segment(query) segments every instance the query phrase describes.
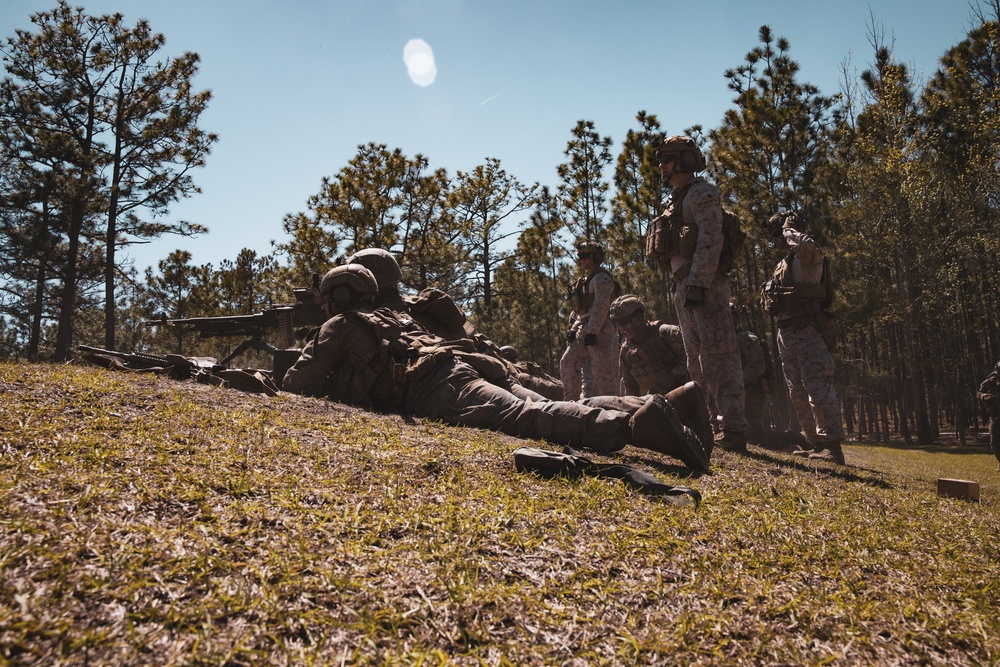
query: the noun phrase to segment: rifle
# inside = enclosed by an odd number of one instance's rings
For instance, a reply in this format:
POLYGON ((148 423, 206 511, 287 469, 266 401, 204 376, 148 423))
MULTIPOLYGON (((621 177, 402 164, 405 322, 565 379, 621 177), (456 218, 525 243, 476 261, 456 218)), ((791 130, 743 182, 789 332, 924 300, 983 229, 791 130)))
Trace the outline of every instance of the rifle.
POLYGON ((324 310, 318 289, 318 276, 314 275, 314 286, 306 288, 293 288, 297 303, 275 305, 258 313, 247 315, 183 318, 167 318, 164 314, 158 319, 144 321, 143 325, 178 327, 182 332, 197 331, 200 338, 242 336, 247 338, 218 364, 226 367, 235 357, 249 349, 255 349, 267 352, 276 360, 296 344, 295 328, 321 326, 328 318, 324 310), (265 334, 272 329, 278 330, 283 348, 279 348, 264 341, 265 334))

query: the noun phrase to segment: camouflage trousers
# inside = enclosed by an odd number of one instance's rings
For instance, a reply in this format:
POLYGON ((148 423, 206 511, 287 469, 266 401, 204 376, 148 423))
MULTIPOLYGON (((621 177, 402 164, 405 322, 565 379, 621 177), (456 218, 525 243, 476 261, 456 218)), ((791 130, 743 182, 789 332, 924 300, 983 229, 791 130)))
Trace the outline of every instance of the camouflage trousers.
POLYGON ((404 410, 420 417, 440 420, 451 424, 494 430, 514 436, 541 440, 604 452, 618 451, 627 444, 630 433, 629 426, 630 414, 623 411, 589 406, 573 402, 523 399, 504 388, 486 381, 469 365, 455 358, 436 367, 426 378, 410 383, 404 395, 404 410))
POLYGON ((721 427, 726 430, 745 432, 747 428, 742 364, 735 331, 730 312, 731 285, 728 277, 717 273, 706 293, 704 303, 695 307, 684 307, 683 302, 689 278, 683 278, 676 286, 674 301, 687 359, 687 364, 691 379, 701 385, 710 397, 709 406, 721 416, 721 427))
POLYGON ((752 382, 744 385, 745 401, 745 416, 748 424, 747 435, 760 433, 770 428, 770 420, 767 411, 767 397, 759 382, 752 382))
POLYGON ((570 342, 560 360, 560 376, 562 383, 564 400, 572 401, 593 396, 609 395, 614 396, 620 394, 620 377, 618 364, 620 347, 617 334, 609 320, 597 335, 597 344, 590 346, 584 345, 582 334, 578 334, 574 340, 570 342))
POLYGON ((818 330, 812 324, 801 328, 789 328, 779 329, 777 340, 781 366, 786 379, 790 399, 806 438, 812 444, 841 441, 843 434, 842 415, 833 381, 835 366, 833 357, 818 330))

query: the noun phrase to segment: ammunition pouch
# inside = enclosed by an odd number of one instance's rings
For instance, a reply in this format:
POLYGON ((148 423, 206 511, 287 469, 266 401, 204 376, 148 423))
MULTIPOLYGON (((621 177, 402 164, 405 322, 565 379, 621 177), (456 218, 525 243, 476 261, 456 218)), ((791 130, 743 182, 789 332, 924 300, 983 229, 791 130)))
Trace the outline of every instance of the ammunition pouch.
POLYGON ((790 310, 791 305, 791 301, 795 292, 794 288, 790 287, 783 287, 772 279, 765 282, 761 289, 760 303, 763 310, 768 314, 776 317, 781 313, 790 310))
POLYGON ((655 259, 664 263, 668 262, 670 246, 669 237, 669 218, 665 213, 652 220, 647 230, 646 241, 645 256, 650 259, 655 259))
POLYGON ((645 253, 647 258, 656 259, 668 265, 670 256, 676 254, 687 260, 693 258, 697 240, 698 231, 696 226, 683 223, 680 215, 670 215, 665 213, 652 220, 647 231, 645 253))

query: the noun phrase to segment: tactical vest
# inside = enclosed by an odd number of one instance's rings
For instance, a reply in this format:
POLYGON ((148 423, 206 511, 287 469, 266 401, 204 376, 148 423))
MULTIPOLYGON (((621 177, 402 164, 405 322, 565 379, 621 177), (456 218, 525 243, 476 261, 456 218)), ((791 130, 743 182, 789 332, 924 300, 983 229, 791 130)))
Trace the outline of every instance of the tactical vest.
POLYGON ((656 327, 656 331, 639 345, 627 341, 623 346, 622 362, 639 386, 640 390, 643 394, 662 393, 670 389, 663 389, 680 360, 666 339, 667 331, 662 323, 654 322, 650 324, 656 327))
POLYGON ((385 308, 379 308, 373 311, 352 311, 352 315, 361 319, 374 329, 380 340, 379 349, 358 357, 352 365, 366 370, 362 374, 391 372, 394 382, 400 386, 426 378, 438 366, 456 357, 471 365, 481 377, 492 383, 503 386, 507 384, 513 367, 509 362, 478 352, 475 341, 467 338, 448 340, 423 330, 418 323, 407 315, 394 312, 385 308))
POLYGON ((613 277, 609 270, 603 267, 599 267, 592 275, 577 280, 571 290, 573 311, 578 315, 588 314, 590 309, 593 305, 595 298, 595 294, 589 291, 589 287, 591 280, 599 273, 604 273, 612 277, 613 285, 612 301, 622 295, 619 284, 613 277))
MULTIPOLYGON (((371 393, 379 378, 392 373, 395 366, 407 360, 406 344, 401 341, 401 331, 414 323, 408 318, 401 318, 387 308, 379 308, 373 311, 346 311, 342 317, 353 319, 372 329, 379 339, 378 346, 352 349, 345 359, 344 363, 332 372, 328 379, 331 396, 339 400, 381 409, 394 406, 373 404, 371 393)), ((402 384, 394 381, 392 401, 397 404, 401 397, 402 384)))
POLYGON ((795 256, 794 250, 778 264, 772 277, 762 288, 762 308, 769 314, 773 316, 780 322, 797 318, 803 319, 829 306, 833 295, 829 289, 828 266, 825 256, 821 281, 817 284, 805 283, 794 283, 792 277, 791 263, 795 256))
MULTIPOLYGON (((697 177, 686 185, 673 191, 668 204, 663 213, 652 221, 647 231, 646 244, 646 257, 657 260, 660 267, 670 272, 670 257, 676 255, 688 261, 693 259, 697 245, 698 228, 691 215, 684 217, 683 202, 692 186, 708 182, 703 178, 697 177)), ((745 243, 746 233, 742 231, 741 221, 738 216, 727 208, 722 207, 722 223, 723 243, 716 272, 727 275, 734 267, 737 259, 745 243)), ((684 276, 676 276, 677 280, 684 276)))

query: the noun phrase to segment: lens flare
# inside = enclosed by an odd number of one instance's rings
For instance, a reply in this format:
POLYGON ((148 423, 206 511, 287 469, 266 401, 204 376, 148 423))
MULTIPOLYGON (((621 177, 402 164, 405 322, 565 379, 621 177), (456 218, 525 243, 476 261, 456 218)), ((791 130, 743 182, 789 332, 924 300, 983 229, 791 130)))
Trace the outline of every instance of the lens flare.
POLYGON ((424 87, 428 86, 434 82, 437 72, 432 49, 423 39, 412 39, 405 45, 403 57, 410 79, 417 85, 424 87))

